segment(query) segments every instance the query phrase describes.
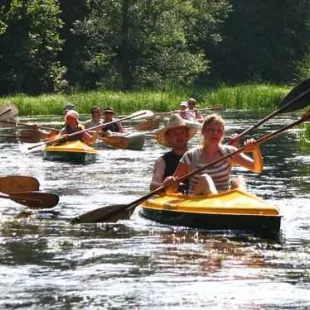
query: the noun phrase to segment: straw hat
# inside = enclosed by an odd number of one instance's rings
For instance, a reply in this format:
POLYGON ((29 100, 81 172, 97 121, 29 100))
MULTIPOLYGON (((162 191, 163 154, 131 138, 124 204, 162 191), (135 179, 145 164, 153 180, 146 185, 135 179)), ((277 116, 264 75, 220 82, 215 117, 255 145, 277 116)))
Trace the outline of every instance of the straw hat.
POLYGON ((180 115, 176 114, 172 114, 170 117, 168 122, 166 126, 156 132, 156 138, 158 142, 159 143, 163 145, 168 147, 170 146, 167 140, 166 139, 166 134, 169 129, 175 128, 184 127, 188 129, 189 139, 187 140, 189 140, 194 136, 197 131, 197 129, 193 127, 190 123, 183 119, 180 115))

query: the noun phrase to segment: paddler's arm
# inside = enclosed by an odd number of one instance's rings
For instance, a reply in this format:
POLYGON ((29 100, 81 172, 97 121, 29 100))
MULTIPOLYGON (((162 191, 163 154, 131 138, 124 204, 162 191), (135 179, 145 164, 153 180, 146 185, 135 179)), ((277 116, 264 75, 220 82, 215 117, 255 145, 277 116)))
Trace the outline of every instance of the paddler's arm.
POLYGON ((119 132, 122 133, 126 132, 125 131, 124 127, 122 126, 121 122, 118 122, 117 124, 119 128, 119 132))
POLYGON ((156 160, 154 167, 152 180, 150 186, 150 190, 153 191, 155 190, 162 185, 163 185, 162 183, 164 178, 164 174, 166 166, 164 159, 161 157, 156 160))
POLYGON ((245 148, 243 152, 238 154, 234 156, 233 161, 233 162, 238 164, 256 173, 261 173, 263 170, 263 160, 261 152, 259 146, 254 139, 250 139, 250 140, 245 141, 245 148), (249 152, 253 153, 253 159, 250 157, 244 154, 249 152))
POLYGON ((176 170, 172 176, 166 178, 163 183, 166 187, 166 193, 173 193, 177 192, 178 187, 180 182, 179 179, 182 176, 188 173, 189 169, 189 166, 186 164, 181 162, 180 161, 176 170))
POLYGON ((82 140, 86 143, 90 145, 94 144, 97 140, 98 135, 100 130, 98 127, 95 132, 93 133, 95 134, 91 134, 88 132, 87 131, 83 133, 82 138, 82 140))
POLYGON ((59 133, 59 130, 55 129, 49 132, 42 130, 35 124, 34 126, 33 124, 33 129, 39 132, 41 138, 45 140, 51 140, 55 138, 59 133))

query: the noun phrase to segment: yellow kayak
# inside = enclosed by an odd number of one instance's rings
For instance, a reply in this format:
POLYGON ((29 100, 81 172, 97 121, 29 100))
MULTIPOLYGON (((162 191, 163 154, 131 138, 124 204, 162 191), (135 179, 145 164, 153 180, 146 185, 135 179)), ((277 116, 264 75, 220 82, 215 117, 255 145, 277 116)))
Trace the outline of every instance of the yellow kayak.
POLYGON ((240 189, 236 189, 230 191, 208 196, 201 195, 197 196, 181 195, 183 194, 164 195, 149 199, 142 206, 141 215, 148 218, 164 224, 192 227, 195 228, 202 228, 210 230, 225 230, 229 229, 276 233, 278 233, 280 229, 281 216, 279 210, 276 206, 271 205, 254 195, 240 189))
POLYGON ((98 153, 95 149, 89 146, 85 143, 79 140, 74 141, 70 141, 57 145, 51 145, 46 147, 44 151, 44 159, 48 160, 57 161, 63 161, 68 162, 85 164, 90 163, 95 161, 98 153))

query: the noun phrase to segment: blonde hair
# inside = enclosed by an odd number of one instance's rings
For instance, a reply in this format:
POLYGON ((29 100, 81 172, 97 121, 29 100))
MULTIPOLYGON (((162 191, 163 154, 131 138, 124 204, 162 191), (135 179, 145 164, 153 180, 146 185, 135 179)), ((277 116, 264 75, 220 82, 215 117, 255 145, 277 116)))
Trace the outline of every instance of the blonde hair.
POLYGON ((219 123, 223 128, 224 130, 225 126, 225 122, 223 118, 219 115, 214 113, 209 115, 204 119, 202 126, 201 132, 203 132, 208 125, 212 123, 219 123))

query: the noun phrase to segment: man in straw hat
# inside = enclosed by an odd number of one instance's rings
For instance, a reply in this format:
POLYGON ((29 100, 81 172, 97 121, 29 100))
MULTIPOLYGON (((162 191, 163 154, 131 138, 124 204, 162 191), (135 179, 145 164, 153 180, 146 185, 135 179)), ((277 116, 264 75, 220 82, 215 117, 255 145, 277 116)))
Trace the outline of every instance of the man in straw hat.
POLYGON ((152 191, 161 186, 166 179, 173 175, 183 155, 188 149, 187 143, 196 133, 197 129, 188 124, 180 115, 176 114, 172 114, 169 119, 167 125, 163 128, 157 131, 156 136, 158 143, 167 147, 171 147, 171 150, 160 157, 155 162, 152 180, 150 186, 150 188, 152 191))

